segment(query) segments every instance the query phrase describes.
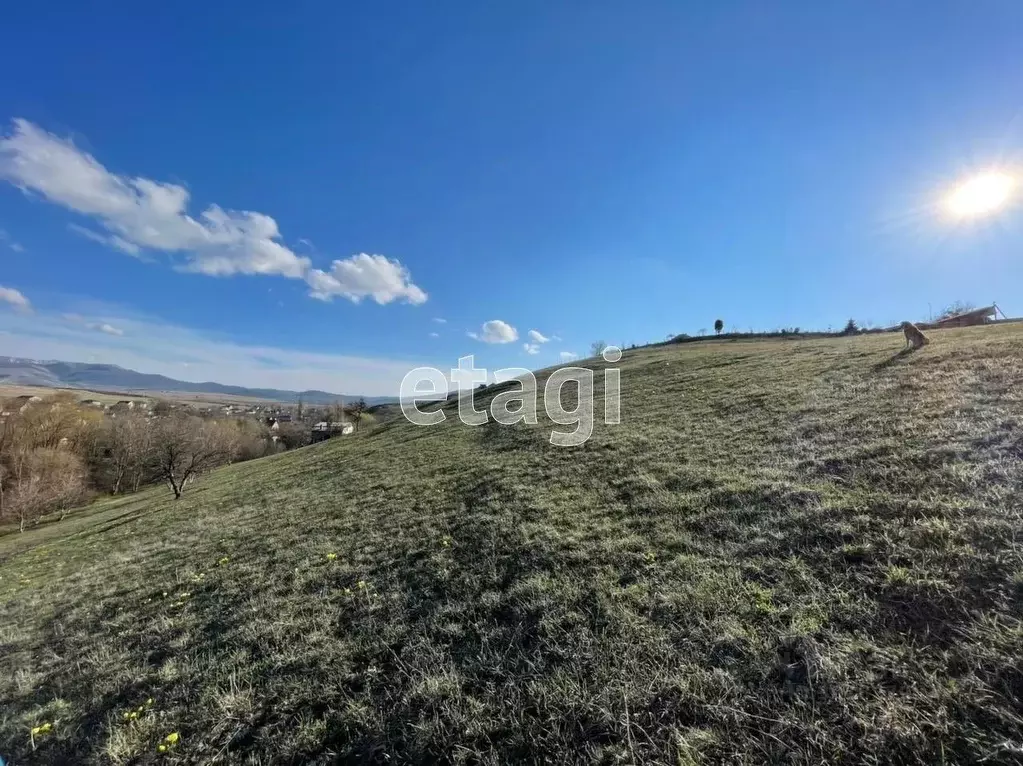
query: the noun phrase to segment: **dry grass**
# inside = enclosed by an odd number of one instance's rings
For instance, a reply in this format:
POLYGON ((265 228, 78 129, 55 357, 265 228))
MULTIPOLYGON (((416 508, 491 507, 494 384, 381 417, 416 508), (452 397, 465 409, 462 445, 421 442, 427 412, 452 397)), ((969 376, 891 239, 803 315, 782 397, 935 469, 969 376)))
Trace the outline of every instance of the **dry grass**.
POLYGON ((111 405, 123 400, 145 401, 147 398, 134 395, 104 393, 81 389, 56 388, 41 386, 25 386, 0 383, 0 401, 19 396, 38 396, 44 398, 59 394, 69 394, 79 401, 90 399, 111 405))
POLYGON ((62 523, 0 540, 0 753, 17 763, 595 762, 600 763, 1005 763, 1021 757, 1023 698, 1023 522, 1023 328, 1011 325, 931 333, 932 345, 906 356, 896 335, 813 341, 691 344, 628 352, 622 362, 623 424, 601 427, 581 449, 556 449, 546 443, 552 425, 469 428, 454 422, 423 430, 395 420, 365 434, 217 471, 175 504, 163 489, 93 507, 62 523), (164 754, 156 750, 170 732, 181 736, 164 754), (53 722, 51 733, 30 735, 43 722, 53 722))
POLYGON ((0 382, 0 401, 21 395, 48 397, 58 393, 72 394, 78 401, 90 399, 109 405, 126 400, 152 402, 158 400, 201 407, 213 407, 231 404, 242 406, 248 406, 275 404, 273 400, 225 394, 180 392, 155 390, 111 392, 81 389, 12 385, 0 382))

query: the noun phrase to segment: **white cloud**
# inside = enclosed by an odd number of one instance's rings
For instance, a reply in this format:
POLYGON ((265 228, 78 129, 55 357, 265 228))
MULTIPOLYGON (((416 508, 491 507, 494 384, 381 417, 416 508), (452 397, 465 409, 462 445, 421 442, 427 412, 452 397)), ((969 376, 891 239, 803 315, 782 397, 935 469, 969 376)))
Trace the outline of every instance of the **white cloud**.
POLYGON ((355 302, 370 296, 380 304, 401 298, 416 305, 427 300, 426 293, 413 283, 405 266, 383 256, 361 254, 333 262, 329 272, 313 269, 310 258, 298 255, 283 243, 276 220, 259 212, 226 210, 212 203, 195 218, 187 213, 190 195, 185 186, 111 173, 102 164, 67 140, 54 135, 25 120, 15 118, 11 135, 0 137, 0 177, 21 188, 92 219, 102 231, 76 226, 76 232, 133 255, 152 250, 176 255, 175 264, 182 270, 213 276, 241 274, 275 275, 308 281, 313 296, 325 300, 339 295, 355 302))
POLYGON ((91 321, 82 315, 75 313, 61 313, 60 318, 67 322, 80 325, 90 330, 120 337, 124 335, 124 331, 105 321, 91 321))
POLYGON ((540 348, 538 344, 524 343, 523 347, 527 354, 534 355, 538 354, 540 348))
POLYGON ((386 304, 397 299, 402 299, 412 304, 421 304, 427 300, 427 294, 412 282, 408 270, 397 261, 381 255, 370 255, 362 253, 343 260, 334 260, 329 273, 318 269, 311 269, 306 278, 310 286, 312 297, 327 301, 336 296, 346 297, 356 303, 365 297, 371 297, 379 304, 386 304))
POLYGON ((439 337, 439 333, 435 332, 432 332, 428 335, 432 338, 437 338, 439 337))
POLYGON ((0 286, 0 303, 6 303, 15 309, 22 312, 31 312, 31 305, 28 299, 17 289, 0 286))
POLYGON ((21 244, 13 240, 6 230, 0 229, 0 242, 5 243, 13 252, 22 253, 26 250, 21 244))
POLYGON ((542 344, 548 342, 551 338, 546 337, 536 330, 530 330, 528 333, 529 338, 536 343, 542 344))
POLYGON ((106 235, 99 233, 77 224, 72 224, 67 227, 71 230, 86 238, 101 244, 113 247, 127 254, 138 257, 142 255, 142 248, 115 235, 106 235))
MULTIPOLYGON (((134 314, 122 308, 94 304, 69 307, 75 312, 69 315, 41 312, 29 315, 0 311, 0 355, 116 364, 130 369, 198 382, 211 380, 227 384, 296 390, 317 389, 344 394, 397 396, 402 376, 425 361, 351 356, 239 343, 193 329, 167 324, 155 318, 134 314), (122 330, 123 336, 116 336, 90 326, 99 324, 122 330)), ((445 364, 432 363, 444 370, 445 364)))
POLYGON ((579 357, 576 353, 568 351, 563 351, 559 354, 561 361, 571 361, 576 359, 579 357))
POLYGON ((115 336, 124 336, 124 331, 107 323, 93 323, 88 325, 89 329, 115 336))
POLYGON ((432 320, 432 321, 439 324, 446 324, 447 320, 443 318, 435 317, 432 320))
POLYGON ((483 323, 481 332, 468 332, 469 337, 488 343, 500 344, 513 342, 518 339, 518 333, 516 329, 507 323, 501 320, 491 320, 483 323))

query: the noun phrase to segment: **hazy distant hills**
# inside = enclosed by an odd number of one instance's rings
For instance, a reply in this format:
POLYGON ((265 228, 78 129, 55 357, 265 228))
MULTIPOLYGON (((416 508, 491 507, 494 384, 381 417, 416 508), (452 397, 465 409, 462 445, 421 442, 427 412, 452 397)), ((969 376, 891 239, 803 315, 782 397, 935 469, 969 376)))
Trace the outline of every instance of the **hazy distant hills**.
POLYGON ((35 360, 0 356, 0 384, 69 388, 124 392, 172 392, 252 397, 284 402, 297 402, 300 398, 308 404, 330 404, 342 397, 347 401, 362 398, 370 405, 397 402, 397 397, 360 397, 356 394, 336 394, 318 390, 298 391, 242 387, 209 382, 196 383, 179 380, 160 375, 142 373, 115 365, 35 360))

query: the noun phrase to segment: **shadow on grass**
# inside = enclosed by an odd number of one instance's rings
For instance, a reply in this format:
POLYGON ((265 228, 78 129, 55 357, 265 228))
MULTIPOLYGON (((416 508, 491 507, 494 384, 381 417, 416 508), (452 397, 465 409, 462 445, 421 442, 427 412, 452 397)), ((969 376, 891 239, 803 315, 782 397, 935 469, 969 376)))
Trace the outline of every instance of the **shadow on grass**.
POLYGON ((878 371, 888 368, 896 363, 912 354, 916 349, 912 347, 908 347, 902 349, 891 357, 881 362, 874 365, 873 370, 878 371))
POLYGON ((118 515, 82 532, 78 532, 76 537, 84 539, 96 536, 125 525, 137 520, 151 511, 151 509, 141 508, 135 508, 118 515))

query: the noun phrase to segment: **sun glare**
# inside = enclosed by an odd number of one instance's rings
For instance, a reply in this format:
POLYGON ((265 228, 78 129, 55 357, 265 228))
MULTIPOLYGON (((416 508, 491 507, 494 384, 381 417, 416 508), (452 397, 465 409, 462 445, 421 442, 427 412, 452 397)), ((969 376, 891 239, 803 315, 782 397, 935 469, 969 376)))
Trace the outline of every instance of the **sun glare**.
POLYGON ((946 199, 945 204, 947 211, 958 218, 973 218, 991 214, 1007 205, 1015 189, 1016 183, 1013 177, 1003 172, 987 172, 968 179, 959 184, 946 199))

